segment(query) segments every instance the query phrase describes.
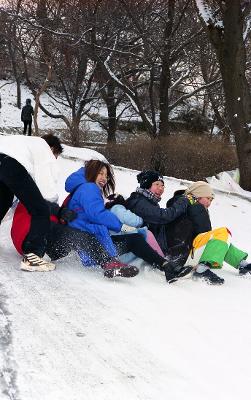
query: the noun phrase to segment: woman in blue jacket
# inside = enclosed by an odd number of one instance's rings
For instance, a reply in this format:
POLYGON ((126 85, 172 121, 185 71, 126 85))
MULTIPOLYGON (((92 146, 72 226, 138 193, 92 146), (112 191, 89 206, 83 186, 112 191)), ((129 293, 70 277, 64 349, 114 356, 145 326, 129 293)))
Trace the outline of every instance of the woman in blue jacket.
MULTIPOLYGON (((113 172, 110 165, 100 160, 90 160, 80 169, 69 176, 66 181, 65 187, 66 191, 72 194, 68 207, 77 213, 77 218, 68 224, 72 227, 94 234, 107 251, 110 256, 116 256, 130 251, 150 264, 155 266, 161 270, 165 271, 168 280, 184 275, 185 268, 183 267, 176 270, 176 267, 158 254, 147 244, 142 236, 138 233, 127 235, 110 236, 109 231, 121 232, 122 224, 117 217, 104 207, 104 198, 115 191, 115 184, 113 172)), ((118 261, 104 268, 106 277, 112 277, 117 275, 124 276, 134 276, 139 272, 136 267, 125 265, 118 261)))

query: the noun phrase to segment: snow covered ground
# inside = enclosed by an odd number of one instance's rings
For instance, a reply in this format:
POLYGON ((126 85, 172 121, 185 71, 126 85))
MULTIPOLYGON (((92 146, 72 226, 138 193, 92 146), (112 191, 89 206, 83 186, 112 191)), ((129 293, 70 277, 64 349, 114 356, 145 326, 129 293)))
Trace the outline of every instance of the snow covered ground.
MULTIPOLYGON (((21 112, 16 106, 16 86, 15 82, 0 80, 0 92, 2 104, 2 108, 0 110, 0 127, 22 127, 23 125, 20 118, 21 112)), ((41 129, 51 129, 55 128, 59 129, 66 128, 66 127, 63 121, 59 119, 53 119, 44 114, 41 110, 39 110, 38 117, 38 124, 41 129)), ((34 107, 34 100, 32 95, 27 86, 21 85, 21 92, 22 106, 24 106, 27 98, 32 98, 32 104, 34 107)), ((50 100, 44 93, 41 97, 44 104, 51 111, 53 111, 53 107, 50 100)))
MULTIPOLYGON (((223 287, 213 287, 189 279, 168 286, 162 274, 144 266, 137 277, 129 279, 104 280, 101 271, 83 268, 74 254, 58 262, 56 271, 48 273, 26 273, 19 270, 20 259, 10 241, 10 216, 0 226, 0 400, 167 400, 207 400, 218 399, 225 400, 248 399, 251 381, 250 367, 251 359, 251 311, 249 305, 251 294, 251 278, 241 278, 236 271, 226 266, 217 273, 226 279, 223 287)), ((221 183, 212 180, 217 188, 223 187, 225 193, 218 191, 210 211, 214 227, 227 225, 233 234, 233 243, 251 253, 251 211, 250 194, 240 192, 227 176, 221 183), (237 191, 240 195, 226 194, 230 189, 237 191)), ((20 110, 13 107, 15 100, 15 84, 2 87, 4 82, 0 81, 2 108, 0 112, 0 128, 21 127, 20 110)), ((58 185, 61 200, 65 197, 64 182, 66 176, 82 164, 82 159, 100 156, 96 153, 66 146, 63 158, 59 158, 61 176, 58 185)), ((136 171, 115 167, 117 191, 126 196, 136 188, 136 171)), ((42 129, 52 128, 62 129, 65 125, 58 120, 52 120, 39 113, 39 124, 42 129)), ((175 178, 165 178, 166 190, 162 205, 182 183, 175 178)), ((22 99, 31 97, 26 88, 22 86, 22 99)))
MULTIPOLYGON (((249 399, 251 376, 250 370, 251 358, 251 279, 239 277, 236 271, 227 266, 217 273, 226 279, 222 287, 214 287, 189 279, 167 286, 163 275, 147 267, 143 268, 138 276, 132 279, 105 280, 99 270, 87 269, 81 266, 76 255, 72 255, 58 262, 56 271, 48 273, 25 273, 19 269, 20 259, 9 240, 10 220, 8 217, 0 227, 0 384, 1 400, 167 400, 206 400, 219 399, 224 400, 249 399)), ((233 234, 234 244, 251 252, 251 203, 246 199, 218 192, 211 208, 211 215, 214 227, 227 225, 233 234)), ((127 195, 136 187, 136 171, 115 167, 117 192, 127 195)), ((58 159, 61 174, 58 186, 61 200, 65 196, 63 185, 66 176, 83 163, 79 160, 75 162, 72 151, 66 150, 66 157, 58 159)), ((180 185, 180 181, 172 178, 165 178, 166 190, 162 205, 180 185)), ((75 155, 84 158, 83 149, 75 155)))

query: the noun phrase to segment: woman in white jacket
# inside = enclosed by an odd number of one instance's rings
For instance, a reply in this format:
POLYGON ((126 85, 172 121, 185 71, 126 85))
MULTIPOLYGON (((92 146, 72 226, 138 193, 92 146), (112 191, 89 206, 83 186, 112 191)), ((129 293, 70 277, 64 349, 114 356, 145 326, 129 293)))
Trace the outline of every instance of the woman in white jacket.
POLYGON ((53 202, 57 200, 58 196, 56 190, 56 159, 63 150, 59 139, 51 134, 42 137, 10 136, 4 136, 0 137, 0 224, 13 202, 14 195, 23 203, 31 216, 31 224, 29 232, 23 244, 23 259, 21 263, 21 269, 29 271, 49 271, 55 268, 54 264, 48 262, 41 258, 45 255, 46 239, 50 226, 49 209, 46 200, 53 202))

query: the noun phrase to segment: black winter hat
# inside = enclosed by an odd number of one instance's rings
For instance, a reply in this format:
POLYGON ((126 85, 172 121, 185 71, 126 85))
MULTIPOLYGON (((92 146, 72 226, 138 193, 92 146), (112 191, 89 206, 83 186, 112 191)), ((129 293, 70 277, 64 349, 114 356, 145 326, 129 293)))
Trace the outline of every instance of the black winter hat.
POLYGON ((148 189, 151 187, 152 183, 158 181, 162 181, 164 184, 163 178, 164 177, 157 172, 158 171, 149 170, 147 171, 143 171, 137 175, 137 179, 142 189, 148 189))

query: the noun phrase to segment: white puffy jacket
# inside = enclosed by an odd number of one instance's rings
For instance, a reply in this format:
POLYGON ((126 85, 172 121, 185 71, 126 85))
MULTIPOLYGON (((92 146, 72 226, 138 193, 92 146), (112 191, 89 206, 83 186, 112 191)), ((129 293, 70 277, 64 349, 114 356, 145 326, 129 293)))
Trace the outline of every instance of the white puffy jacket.
POLYGON ((39 137, 35 137, 19 135, 13 135, 9 136, 0 136, 0 152, 13 158, 23 165, 36 183, 42 195, 46 200, 53 201, 57 201, 58 197, 57 190, 57 184, 58 168, 56 163, 56 159, 51 150, 50 147, 45 140, 39 137))

